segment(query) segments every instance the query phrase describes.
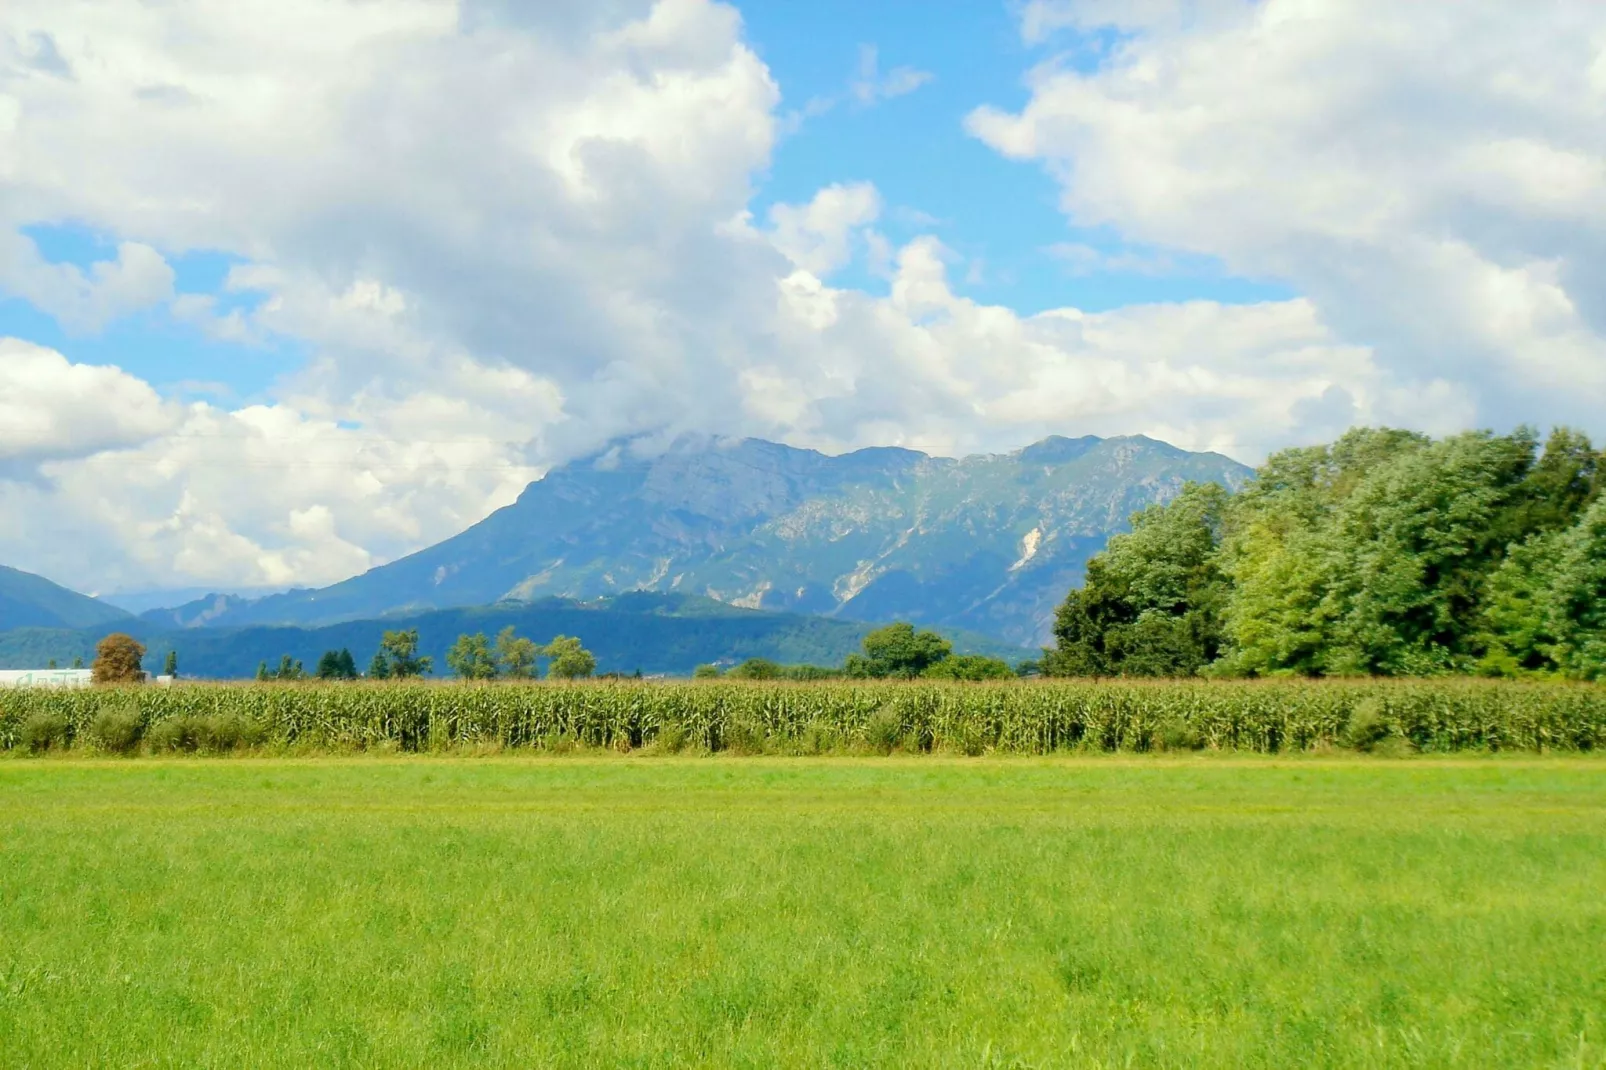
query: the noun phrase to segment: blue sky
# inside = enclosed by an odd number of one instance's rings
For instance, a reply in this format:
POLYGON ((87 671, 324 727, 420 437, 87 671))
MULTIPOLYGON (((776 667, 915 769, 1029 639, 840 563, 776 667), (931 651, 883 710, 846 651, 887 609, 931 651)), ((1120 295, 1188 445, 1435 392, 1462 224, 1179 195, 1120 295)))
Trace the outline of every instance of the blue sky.
MULTIPOLYGON (((52 348, 82 363, 120 366, 177 398, 202 397, 235 403, 261 397, 275 380, 305 361, 305 349, 292 341, 274 338, 247 345, 216 341, 163 308, 142 310, 95 329, 72 329, 20 297, 0 298, 0 336, 11 335, 52 348)), ((46 261, 84 267, 116 258, 116 240, 79 223, 39 224, 24 229, 46 261)), ((260 299, 257 295, 229 293, 224 286, 225 275, 238 258, 215 252, 168 253, 178 292, 214 295, 220 312, 256 306, 260 299)))
POLYGON ((282 0, 106 6, 98 0, 9 0, 0 6, 0 561, 98 590, 327 584, 462 531, 551 468, 624 436, 651 443, 676 434, 749 435, 832 452, 890 444, 946 455, 1013 450, 1047 435, 1143 435, 1256 463, 1278 448, 1328 441, 1355 424, 1406 426, 1433 433, 1565 423, 1606 436, 1606 140, 1606 4, 1573 0, 1526 8, 1503 0, 1427 5, 1385 0, 856 0, 408 0, 282 0))
MULTIPOLYGON (((1076 243, 1112 255, 1155 250, 1127 243, 1111 228, 1077 227, 1058 208, 1059 184, 1040 168, 1006 159, 964 131, 964 117, 981 104, 1015 111, 1026 103, 1025 73, 1045 61, 1090 71, 1103 60, 1116 34, 1066 31, 1035 45, 1022 40, 1017 9, 1006 3, 929 4, 906 0, 789 2, 780 0, 738 2, 748 41, 781 87, 783 128, 769 167, 754 176, 753 211, 761 218, 772 204, 805 202, 821 187, 840 182, 873 181, 887 205, 881 228, 896 245, 925 232, 937 235, 955 258, 954 288, 980 302, 1006 305, 1023 315, 1068 305, 1094 312, 1138 303, 1186 301, 1250 302, 1291 296, 1288 286, 1229 275, 1209 256, 1174 257, 1168 271, 1073 270, 1051 250, 1059 243, 1076 243), (853 85, 864 80, 867 54, 881 77, 903 67, 930 77, 909 93, 868 103, 854 98, 853 85)), ((159 308, 122 317, 97 330, 70 330, 21 298, 0 298, 0 334, 29 339, 85 363, 118 365, 174 396, 242 403, 263 399, 276 380, 304 364, 309 350, 292 339, 265 336, 246 345, 217 341, 159 308)), ((226 291, 224 277, 242 258, 221 251, 162 251, 175 272, 177 292, 213 295, 221 312, 255 307, 261 295, 226 291)), ((116 256, 116 237, 70 221, 24 227, 47 261, 85 267, 116 256)), ((888 284, 860 257, 832 281, 871 293, 885 293, 888 284)))

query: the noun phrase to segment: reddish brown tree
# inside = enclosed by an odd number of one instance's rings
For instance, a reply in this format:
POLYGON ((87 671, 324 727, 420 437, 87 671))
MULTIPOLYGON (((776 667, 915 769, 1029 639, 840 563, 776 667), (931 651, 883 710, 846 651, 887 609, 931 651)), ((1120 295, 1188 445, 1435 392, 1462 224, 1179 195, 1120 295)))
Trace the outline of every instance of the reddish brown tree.
POLYGON ((101 684, 137 683, 143 680, 142 660, 145 654, 145 647, 132 637, 123 633, 114 633, 102 639, 97 645, 97 653, 91 668, 93 683, 101 684))

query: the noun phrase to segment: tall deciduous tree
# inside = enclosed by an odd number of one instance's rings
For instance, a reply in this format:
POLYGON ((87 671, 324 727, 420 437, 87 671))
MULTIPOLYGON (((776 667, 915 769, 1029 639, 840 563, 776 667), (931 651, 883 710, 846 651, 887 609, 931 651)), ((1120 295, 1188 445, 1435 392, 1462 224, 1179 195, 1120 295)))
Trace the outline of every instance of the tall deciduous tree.
POLYGON ((497 674, 497 667, 489 641, 484 633, 462 634, 446 653, 446 664, 460 678, 466 680, 493 680, 497 674))
POLYGON ((1216 658, 1220 650, 1228 586, 1217 565, 1216 556, 1229 495, 1216 484, 1188 484, 1170 504, 1152 506, 1131 518, 1132 532, 1112 537, 1106 550, 1089 561, 1083 588, 1071 591, 1055 616, 1056 649, 1044 653, 1042 672, 1065 676, 1191 676, 1216 658))
POLYGON ((432 657, 418 655, 419 635, 417 629, 388 630, 383 633, 379 650, 387 659, 390 677, 398 679, 413 678, 433 671, 432 657))
POLYGON ((596 668, 596 660, 593 654, 584 648, 578 638, 560 635, 553 638, 542 651, 549 659, 548 676, 559 679, 577 679, 592 676, 596 668))
POLYGON ((497 636, 494 653, 496 665, 502 674, 511 679, 531 679, 537 674, 540 647, 530 639, 517 636, 513 626, 507 626, 497 636))
POLYGON ((1088 562, 1086 583, 1068 596, 1056 619, 1057 648, 1045 654, 1044 670, 1065 673, 1350 674, 1417 675, 1475 670, 1494 674, 1559 673, 1591 679, 1603 673, 1600 630, 1606 623, 1606 525, 1601 458, 1584 435, 1562 427, 1553 431, 1540 452, 1537 433, 1521 427, 1509 436, 1477 431, 1438 439, 1398 430, 1355 430, 1328 446, 1292 449, 1270 457, 1240 494, 1189 487, 1174 502, 1134 516, 1134 528, 1088 562))
POLYGON ((99 641, 91 668, 93 682, 99 684, 140 683, 144 678, 142 660, 145 654, 145 647, 132 637, 124 633, 112 633, 99 641))
POLYGON ((856 677, 887 678, 915 678, 952 654, 951 644, 939 634, 930 630, 918 631, 909 622, 898 622, 870 632, 862 641, 862 654, 849 656, 845 666, 845 674, 856 677))

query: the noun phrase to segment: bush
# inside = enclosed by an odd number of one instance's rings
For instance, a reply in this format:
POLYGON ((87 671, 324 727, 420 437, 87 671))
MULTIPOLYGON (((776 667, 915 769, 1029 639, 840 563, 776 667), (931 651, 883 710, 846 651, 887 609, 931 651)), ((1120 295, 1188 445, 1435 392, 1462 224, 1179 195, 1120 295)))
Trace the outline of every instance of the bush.
POLYGON ((32 715, 23 723, 20 734, 20 743, 31 753, 38 754, 54 748, 64 748, 71 738, 71 727, 65 715, 55 711, 41 711, 32 715))
POLYGON ((199 720, 195 727, 197 749, 213 753, 224 753, 240 749, 260 746, 265 741, 266 733, 263 727, 237 714, 225 714, 199 720))
POLYGON ((687 746, 690 740, 690 734, 684 725, 676 722, 671 722, 660 725, 656 737, 656 746, 661 752, 673 754, 683 751, 687 746))
POLYGON ((1159 732, 1158 739, 1161 749, 1168 751, 1199 750, 1204 748, 1205 740, 1195 727, 1183 721, 1169 721, 1159 732))
POLYGON ((865 725, 865 742, 869 749, 875 753, 886 755, 891 753, 904 739, 905 729, 902 718, 897 710, 890 707, 883 707, 874 714, 865 725))
POLYGON ((88 735, 100 749, 112 754, 129 754, 134 752, 138 746, 144 729, 143 721, 136 708, 108 708, 97 714, 90 724, 88 735))
POLYGON ((203 718, 192 716, 177 716, 161 720, 152 725, 145 736, 152 750, 162 752, 193 752, 200 749, 205 730, 203 718))
POLYGON ((1384 717, 1384 706, 1378 698, 1367 698, 1356 704, 1350 715, 1344 734, 1344 742, 1355 749, 1364 752, 1370 752, 1390 735, 1390 727, 1384 717))
POLYGON ((746 722, 736 722, 727 727, 722 742, 724 749, 738 756, 751 756, 765 753, 767 740, 763 731, 746 722))

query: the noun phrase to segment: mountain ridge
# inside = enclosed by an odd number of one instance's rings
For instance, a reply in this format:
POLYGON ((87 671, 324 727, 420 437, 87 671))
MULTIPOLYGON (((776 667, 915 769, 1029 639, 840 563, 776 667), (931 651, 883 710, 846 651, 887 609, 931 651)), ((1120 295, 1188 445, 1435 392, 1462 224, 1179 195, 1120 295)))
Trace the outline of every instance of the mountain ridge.
POLYGON ((119 608, 69 589, 40 576, 0 564, 0 630, 23 627, 66 628, 85 628, 131 619, 132 615, 119 608))
POLYGON ((328 587, 290 591, 254 600, 205 599, 161 614, 164 621, 213 627, 279 624, 310 626, 549 596, 591 599, 636 590, 698 594, 738 606, 864 621, 896 619, 984 633, 1022 647, 1045 640, 1054 606, 1080 578, 1082 565, 1138 508, 1171 498, 1190 479, 1240 486, 1251 470, 1219 454, 1193 453, 1144 436, 1048 438, 1010 453, 944 458, 898 447, 874 447, 835 456, 757 439, 683 438, 655 453, 625 440, 559 467, 527 486, 514 502, 448 539, 328 587))

